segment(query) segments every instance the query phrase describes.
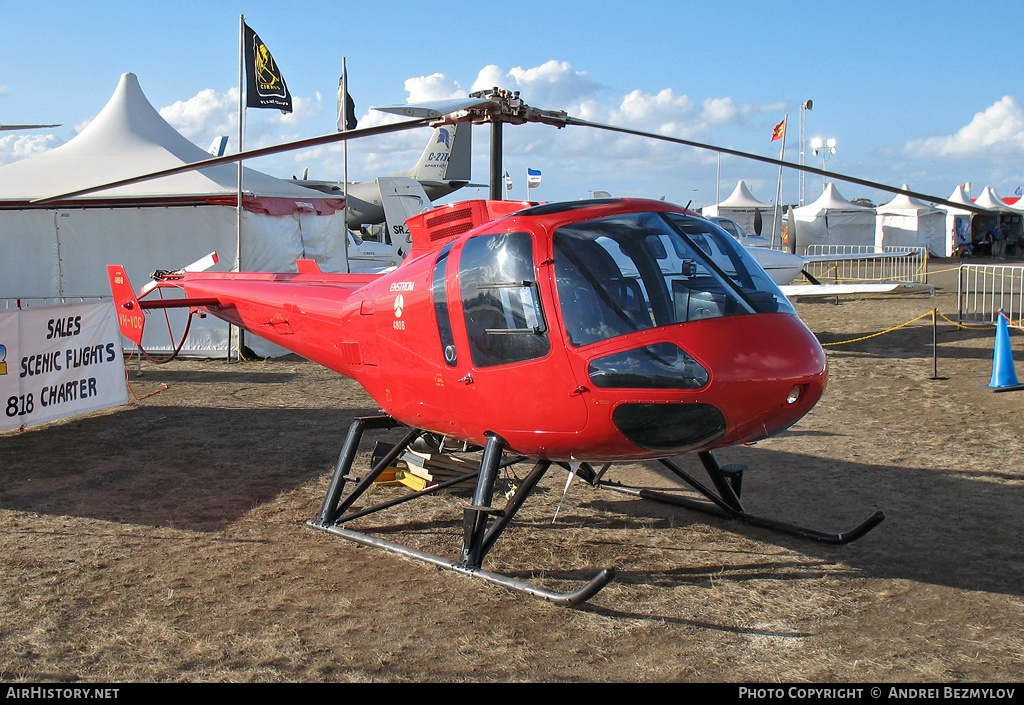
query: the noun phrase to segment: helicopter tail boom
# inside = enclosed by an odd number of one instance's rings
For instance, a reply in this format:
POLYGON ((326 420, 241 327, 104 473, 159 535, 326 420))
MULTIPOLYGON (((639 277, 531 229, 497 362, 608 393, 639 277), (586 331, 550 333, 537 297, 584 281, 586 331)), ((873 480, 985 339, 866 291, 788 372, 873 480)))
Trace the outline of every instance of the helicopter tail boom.
MULTIPOLYGON (((108 266, 108 276, 120 328, 123 335, 141 348, 146 312, 150 309, 184 308, 201 315, 209 314, 257 335, 266 340, 351 377, 354 351, 358 346, 353 340, 342 346, 351 353, 339 361, 331 358, 338 345, 339 332, 347 327, 336 315, 351 295, 377 279, 380 275, 325 273, 311 260, 298 260, 296 272, 208 272, 205 267, 188 267, 175 271, 157 271, 152 281, 135 294, 124 268, 119 265, 108 266), (295 316, 296 309, 306 312, 307 316, 295 316), (146 298, 157 291, 160 298, 146 298)), ((163 362, 173 359, 180 348, 180 344, 173 354, 163 362)), ((186 341, 187 329, 180 342, 186 341)))
MULTIPOLYGON (((219 300, 212 298, 182 298, 141 301, 135 294, 130 281, 122 265, 108 265, 107 270, 119 326, 123 336, 141 347, 145 321, 144 311, 151 309, 188 307, 193 308, 219 305, 219 300)), ((143 290, 142 296, 160 286, 158 284, 143 290)))

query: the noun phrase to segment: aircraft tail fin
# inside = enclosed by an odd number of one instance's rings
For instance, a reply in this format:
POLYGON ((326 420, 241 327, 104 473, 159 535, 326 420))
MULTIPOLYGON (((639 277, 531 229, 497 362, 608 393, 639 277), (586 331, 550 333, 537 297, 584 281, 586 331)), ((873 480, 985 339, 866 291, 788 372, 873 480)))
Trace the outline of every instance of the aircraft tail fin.
POLYGON ((208 150, 209 153, 215 156, 223 156, 225 153, 228 140, 229 139, 227 135, 223 135, 214 138, 208 150))
POLYGON ((121 265, 108 265, 107 270, 118 322, 122 335, 141 347, 145 316, 141 306, 124 269, 121 265))
POLYGON ((471 149, 471 125, 459 123, 454 125, 445 125, 435 128, 415 167, 402 175, 407 176, 422 182, 437 182, 455 180, 469 180, 471 149))
POLYGON ((416 180, 403 177, 379 177, 377 181, 381 196, 386 225, 396 261, 400 262, 408 253, 411 248, 412 238, 406 222, 409 218, 420 214, 430 209, 430 202, 420 183, 416 180))
POLYGON ((447 165, 445 170, 444 179, 450 181, 469 181, 471 177, 472 127, 471 123, 458 123, 453 126, 453 134, 451 140, 451 149, 447 165))

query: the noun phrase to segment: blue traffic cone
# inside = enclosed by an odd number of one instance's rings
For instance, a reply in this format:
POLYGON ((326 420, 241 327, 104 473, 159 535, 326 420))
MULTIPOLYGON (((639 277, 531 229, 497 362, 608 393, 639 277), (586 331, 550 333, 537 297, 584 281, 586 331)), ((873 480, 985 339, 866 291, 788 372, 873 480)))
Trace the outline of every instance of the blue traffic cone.
POLYGON ((992 377, 989 386, 995 391, 1004 391, 1009 389, 1021 387, 1015 372, 1006 317, 1001 308, 998 317, 994 350, 993 369, 992 377))

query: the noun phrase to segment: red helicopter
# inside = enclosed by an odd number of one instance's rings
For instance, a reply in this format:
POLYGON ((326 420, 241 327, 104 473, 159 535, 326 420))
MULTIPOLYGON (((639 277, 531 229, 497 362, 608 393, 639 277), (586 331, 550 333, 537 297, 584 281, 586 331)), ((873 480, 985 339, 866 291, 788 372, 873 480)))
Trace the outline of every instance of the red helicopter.
MULTIPOLYGON (((380 276, 322 273, 313 261, 299 261, 297 273, 215 273, 184 271, 160 274, 151 290, 180 289, 186 298, 138 300, 121 266, 107 268, 123 333, 139 345, 147 309, 173 306, 205 311, 360 382, 386 415, 354 422, 320 514, 310 525, 351 539, 411 555, 555 601, 573 603, 589 598, 615 575, 608 568, 577 593, 556 593, 480 569, 483 556, 552 463, 582 463, 581 478, 601 483, 592 466, 616 461, 656 458, 730 515, 765 526, 839 543, 855 539, 883 519, 880 513, 847 534, 824 534, 747 515, 739 500, 740 472, 719 466, 713 449, 759 440, 794 424, 814 406, 827 386, 827 362, 822 348, 775 285, 731 236, 696 214, 665 202, 640 199, 610 199, 536 205, 501 201, 473 201, 441 207, 409 220, 413 250, 396 270, 380 276), (346 528, 348 508, 411 443, 418 441, 441 451, 438 437, 484 448, 472 507, 466 510, 466 537, 460 561, 445 562, 346 528), (364 427, 406 425, 411 431, 340 501, 364 427), (537 468, 503 510, 490 507, 499 465, 508 456, 538 459, 537 468), (694 481, 670 458, 691 451, 699 454, 715 486, 715 492, 694 481)), ((654 500, 675 501, 674 496, 635 491, 654 500)))
MULTIPOLYGON (((220 273, 183 270, 156 274, 145 295, 172 290, 181 298, 137 298, 121 266, 107 267, 122 333, 139 346, 148 309, 178 307, 214 315, 359 382, 381 407, 382 414, 352 422, 320 513, 308 526, 562 604, 578 604, 592 597, 616 575, 605 567, 577 591, 559 592, 481 568, 485 557, 552 464, 598 486, 649 499, 723 515, 762 527, 825 542, 845 543, 863 536, 885 518, 879 511, 848 532, 828 533, 748 514, 740 501, 742 468, 720 465, 714 449, 760 440, 792 426, 814 406, 826 388, 828 368, 824 351, 782 293, 740 244, 716 225, 685 208, 652 199, 609 199, 543 204, 489 200, 446 205, 408 220, 413 249, 399 267, 383 275, 325 273, 312 261, 300 260, 294 273, 220 273), (471 504, 464 509, 463 545, 458 559, 449 560, 346 527, 354 519, 476 478, 471 504), (353 511, 354 502, 412 445, 438 453, 478 452, 480 461, 467 474, 373 507, 353 511), (698 501, 603 480, 611 462, 654 459, 706 499, 698 501), (351 473, 364 429, 407 426, 407 434, 358 478, 351 473), (503 507, 491 507, 500 468, 530 458, 535 467, 503 507), (683 470, 672 458, 696 452, 711 481, 710 487, 683 470)), ((437 119, 491 122, 499 138, 501 122, 588 123, 526 106, 515 96, 496 92, 477 105, 408 122, 418 127, 437 119)))

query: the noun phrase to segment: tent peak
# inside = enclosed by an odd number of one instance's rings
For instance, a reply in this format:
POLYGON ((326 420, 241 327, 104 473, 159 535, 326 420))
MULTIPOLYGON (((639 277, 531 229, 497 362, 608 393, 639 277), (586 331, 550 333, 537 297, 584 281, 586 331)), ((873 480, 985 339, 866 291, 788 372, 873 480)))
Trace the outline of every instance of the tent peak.
MULTIPOLYGON (((881 205, 876 209, 878 213, 891 213, 899 211, 925 211, 936 210, 934 207, 918 199, 902 194, 897 194, 891 201, 885 204, 881 205)), ((908 184, 903 184, 903 190, 909 190, 908 184)))
POLYGON ((807 212, 824 209, 828 210, 873 211, 870 207, 857 205, 845 199, 840 193, 833 183, 828 183, 820 197, 813 202, 805 206, 794 209, 798 211, 805 209, 807 212))
POLYGON ((755 198, 747 186, 745 180, 739 180, 731 195, 717 205, 722 207, 743 208, 771 208, 770 204, 764 203, 755 198))
POLYGON ((1013 210, 997 193, 992 187, 987 186, 975 201, 975 205, 978 205, 995 210, 1009 212, 1013 210))

